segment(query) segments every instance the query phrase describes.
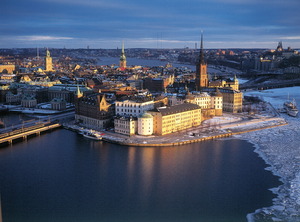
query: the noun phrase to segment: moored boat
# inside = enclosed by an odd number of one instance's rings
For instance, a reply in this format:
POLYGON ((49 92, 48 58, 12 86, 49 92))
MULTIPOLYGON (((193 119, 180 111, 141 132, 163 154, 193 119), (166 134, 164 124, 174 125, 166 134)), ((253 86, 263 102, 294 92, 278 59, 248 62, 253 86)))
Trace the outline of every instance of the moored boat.
POLYGON ((82 135, 87 138, 95 140, 102 140, 102 137, 99 133, 92 130, 85 130, 87 131, 83 131, 82 135))
POLYGON ((299 111, 298 111, 295 100, 291 101, 286 101, 284 104, 284 109, 286 110, 287 114, 293 117, 296 117, 299 111))

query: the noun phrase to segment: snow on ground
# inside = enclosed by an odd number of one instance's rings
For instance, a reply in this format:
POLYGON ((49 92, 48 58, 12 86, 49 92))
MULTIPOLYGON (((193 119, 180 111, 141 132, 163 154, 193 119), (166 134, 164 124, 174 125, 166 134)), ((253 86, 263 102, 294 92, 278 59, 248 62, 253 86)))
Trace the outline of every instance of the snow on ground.
MULTIPOLYGON (((269 169, 276 175, 280 176, 283 185, 271 190, 278 196, 273 201, 273 206, 259 209, 254 213, 248 215, 248 221, 279 221, 300 222, 300 117, 290 117, 285 114, 281 114, 281 117, 284 117, 289 124, 285 126, 268 129, 260 131, 243 134, 238 137, 249 140, 257 145, 256 152, 270 165, 269 169)), ((271 103, 276 108, 281 108, 283 103, 287 100, 289 94, 290 99, 295 99, 299 105, 300 99, 300 87, 290 87, 292 88, 287 88, 267 90, 259 92, 247 92, 246 95, 255 95, 263 97, 267 101, 271 103)))

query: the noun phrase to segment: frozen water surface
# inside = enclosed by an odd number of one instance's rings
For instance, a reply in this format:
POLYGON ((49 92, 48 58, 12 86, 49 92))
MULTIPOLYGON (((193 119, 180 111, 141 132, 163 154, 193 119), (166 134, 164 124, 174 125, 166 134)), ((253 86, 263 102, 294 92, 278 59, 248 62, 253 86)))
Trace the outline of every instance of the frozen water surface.
MULTIPOLYGON (((300 121, 299 116, 295 118, 291 117, 286 114, 280 114, 289 124, 285 126, 268 129, 241 135, 241 138, 249 140, 257 145, 256 152, 272 167, 268 168, 276 175, 280 175, 283 184, 279 187, 271 190, 278 195, 273 201, 273 206, 260 209, 253 213, 247 216, 248 221, 277 221, 300 222, 300 121)), ((270 102, 275 108, 281 108, 283 103, 288 99, 295 99, 296 103, 300 105, 300 87, 292 87, 286 88, 274 89, 256 92, 246 92, 245 95, 253 95, 261 97, 266 101, 270 102)))

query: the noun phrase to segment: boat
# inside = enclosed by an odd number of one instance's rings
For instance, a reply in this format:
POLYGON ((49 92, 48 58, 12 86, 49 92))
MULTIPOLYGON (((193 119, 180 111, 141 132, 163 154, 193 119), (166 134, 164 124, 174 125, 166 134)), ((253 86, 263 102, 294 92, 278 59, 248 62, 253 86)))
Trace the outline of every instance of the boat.
POLYGON ((286 109, 287 114, 293 117, 296 117, 299 111, 298 111, 295 100, 291 101, 287 101, 283 103, 285 104, 283 104, 285 111, 286 109))
POLYGON ((98 133, 92 130, 87 130, 83 132, 82 135, 87 138, 95 140, 102 140, 102 136, 98 133))

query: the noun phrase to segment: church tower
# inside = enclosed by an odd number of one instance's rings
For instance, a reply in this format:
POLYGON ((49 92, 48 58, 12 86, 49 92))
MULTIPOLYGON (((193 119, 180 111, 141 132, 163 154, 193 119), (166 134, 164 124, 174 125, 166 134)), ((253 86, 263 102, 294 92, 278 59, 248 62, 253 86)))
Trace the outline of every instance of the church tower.
POLYGON ((48 49, 46 50, 45 65, 45 71, 53 71, 52 62, 52 56, 51 58, 50 53, 48 49))
POLYGON ((196 91, 200 91, 201 88, 208 87, 208 80, 207 69, 207 65, 205 61, 204 60, 203 40, 203 34, 201 34, 201 41, 200 56, 199 60, 196 65, 196 74, 195 85, 196 91))
POLYGON ((126 68, 126 58, 124 48, 124 41, 122 44, 122 50, 120 58, 120 65, 119 66, 121 70, 125 70, 126 68))

